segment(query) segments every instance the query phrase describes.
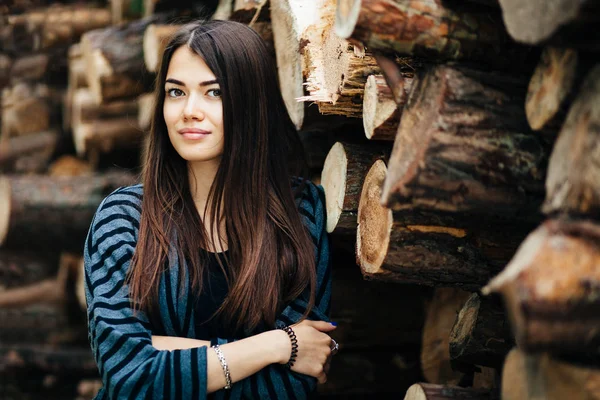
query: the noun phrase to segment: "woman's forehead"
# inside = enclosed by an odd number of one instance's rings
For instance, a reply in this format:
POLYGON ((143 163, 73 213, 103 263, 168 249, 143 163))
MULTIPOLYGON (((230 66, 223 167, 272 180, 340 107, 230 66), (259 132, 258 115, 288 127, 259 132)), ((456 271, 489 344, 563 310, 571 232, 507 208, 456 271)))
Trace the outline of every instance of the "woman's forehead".
POLYGON ((204 82, 216 80, 216 77, 204 60, 187 46, 180 46, 172 55, 167 72, 167 80, 171 79, 179 81, 187 85, 191 85, 195 86, 204 82))

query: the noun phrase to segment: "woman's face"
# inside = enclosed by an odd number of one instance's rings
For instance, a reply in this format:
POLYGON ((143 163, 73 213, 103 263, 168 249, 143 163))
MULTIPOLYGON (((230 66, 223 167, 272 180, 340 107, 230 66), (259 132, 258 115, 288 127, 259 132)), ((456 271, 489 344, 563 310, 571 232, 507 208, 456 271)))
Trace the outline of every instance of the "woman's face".
POLYGON ((179 155, 189 162, 220 161, 224 146, 223 115, 220 86, 216 81, 216 77, 201 57, 194 53, 186 46, 181 46, 174 52, 169 65, 164 89, 165 97, 163 109, 164 117, 170 141, 179 155))

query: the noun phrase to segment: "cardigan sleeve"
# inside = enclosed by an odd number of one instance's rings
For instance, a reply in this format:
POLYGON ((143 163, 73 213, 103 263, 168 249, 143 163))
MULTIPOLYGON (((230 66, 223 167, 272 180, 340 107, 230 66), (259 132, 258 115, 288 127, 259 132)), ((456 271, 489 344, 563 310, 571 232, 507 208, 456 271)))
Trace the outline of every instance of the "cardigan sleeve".
POLYGON ((140 211, 140 193, 130 187, 119 189, 107 197, 99 206, 89 230, 84 249, 85 291, 87 305, 88 327, 88 337, 103 383, 103 387, 97 398, 121 399, 154 399, 206 399, 207 386, 206 363, 206 347, 169 351, 159 351, 152 346, 149 320, 143 312, 134 313, 130 306, 127 287, 123 283, 136 245, 140 211))
MULTIPOLYGON (((308 229, 313 240, 315 254, 317 282, 315 304, 307 319, 329 321, 329 316, 331 293, 331 270, 328 238, 326 230, 326 215, 324 197, 324 192, 321 186, 308 182, 307 192, 299 200, 298 208, 304 223, 308 229)), ((293 399, 305 399, 310 398, 316 388, 317 382, 316 378, 289 370, 283 364, 272 364, 236 384, 242 385, 243 398, 280 400, 293 399)), ((276 323, 277 328, 297 323, 307 309, 309 293, 307 289, 303 294, 286 307, 278 317, 276 323)))

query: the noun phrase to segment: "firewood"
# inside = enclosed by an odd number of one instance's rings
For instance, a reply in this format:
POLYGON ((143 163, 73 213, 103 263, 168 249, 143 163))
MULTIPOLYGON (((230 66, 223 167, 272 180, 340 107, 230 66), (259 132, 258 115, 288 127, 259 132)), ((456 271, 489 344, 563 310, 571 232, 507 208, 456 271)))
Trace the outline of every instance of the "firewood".
POLYGON ((537 0, 523 2, 519 0, 499 0, 502 10, 504 22, 508 32, 516 41, 532 44, 538 44, 544 42, 550 43, 562 47, 576 47, 584 49, 597 51, 600 47, 600 38, 593 29, 600 20, 600 6, 597 1, 589 0, 574 1, 570 0, 555 0, 551 1, 537 0))
POLYGON ((8 308, 0 307, 0 343, 5 344, 32 343, 48 343, 48 340, 55 335, 66 330, 69 323, 68 316, 65 308, 60 305, 37 304, 39 305, 25 306, 17 308, 8 308))
POLYGON ((84 32, 110 25, 110 10, 103 8, 92 8, 88 6, 67 6, 56 5, 19 15, 8 16, 8 34, 4 41, 4 49, 17 52, 28 51, 35 51, 59 47, 64 47, 76 42, 84 32))
POLYGON ((12 59, 8 55, 4 54, 0 54, 0 90, 8 84, 10 79, 10 73, 12 66, 12 59))
POLYGON ((143 53, 143 38, 144 32, 149 25, 164 22, 168 18, 167 14, 159 14, 147 19, 135 21, 128 24, 87 32, 82 36, 81 43, 84 57, 87 68, 87 76, 88 85, 94 97, 94 101, 98 104, 124 98, 131 98, 150 90, 152 82, 152 75, 145 69, 143 53))
POLYGON ((363 120, 366 138, 373 140, 394 140, 398 129, 404 104, 405 104, 412 85, 412 78, 408 77, 402 80, 404 88, 403 93, 404 95, 398 104, 394 100, 392 92, 382 75, 370 75, 367 80, 364 91, 363 112, 363 120))
POLYGON ((0 347, 0 372, 5 373, 9 371, 21 370, 22 371, 40 370, 50 374, 69 374, 71 377, 76 376, 95 376, 98 372, 98 368, 91 352, 89 346, 60 346, 60 347, 35 344, 6 345, 2 344, 0 347))
POLYGON ((6 172, 21 169, 14 163, 18 163, 18 159, 29 156, 34 155, 39 158, 43 158, 42 164, 46 164, 54 152, 59 138, 59 132, 53 130, 23 136, 13 137, 0 142, 0 169, 6 172))
POLYGON ((115 118, 126 118, 130 121, 127 125, 137 126, 138 107, 138 103, 136 99, 118 100, 101 104, 99 105, 95 103, 92 92, 87 88, 76 89, 73 100, 72 123, 74 130, 80 126, 87 123, 92 123, 98 120, 105 120, 115 118))
POLYGON ((432 298, 427 307, 425 322, 422 335, 421 360, 421 366, 423 374, 429 383, 446 384, 458 384, 464 375, 462 372, 452 370, 450 362, 449 345, 449 338, 451 330, 455 322, 457 314, 470 294, 460 289, 452 288, 436 288, 432 298))
POLYGON ((573 399, 584 400, 600 400, 600 369, 591 367, 578 366, 554 358, 547 354, 529 355, 514 347, 507 356, 504 364, 502 380, 502 400, 536 399, 555 400, 573 399))
POLYGON ((334 11, 332 7, 329 18, 325 11, 317 24, 308 28, 302 38, 306 43, 304 49, 306 62, 303 71, 303 76, 306 76, 306 89, 310 93, 299 100, 318 103, 319 111, 323 114, 343 115, 349 117, 362 118, 362 107, 365 83, 369 75, 380 73, 376 60, 371 54, 355 54, 354 46, 350 44, 345 40, 338 37, 332 29, 334 11), (320 35, 315 34, 322 31, 320 35))
POLYGON ((485 294, 499 293, 503 296, 516 340, 517 345, 525 351, 550 351, 586 354, 598 354, 598 347, 600 343, 600 318, 597 311, 600 306, 599 290, 600 286, 600 249, 598 245, 600 237, 600 227, 590 222, 580 221, 549 220, 529 235, 504 271, 497 276, 481 291, 485 294))
POLYGON ((404 111, 390 160, 388 174, 384 184, 382 201, 385 206, 397 209, 412 209, 435 210, 453 213, 468 213, 469 217, 462 218, 466 222, 488 222, 491 217, 512 223, 516 220, 538 224, 541 220, 539 210, 544 194, 543 182, 549 152, 546 143, 530 131, 523 110, 525 81, 505 75, 479 71, 459 66, 442 65, 429 68, 419 73, 404 111), (472 215, 484 215, 486 219, 476 219, 472 215))
POLYGON ((600 154, 597 150, 597 143, 600 132, 600 65, 593 68, 586 77, 576 98, 569 111, 565 122, 553 149, 548 166, 548 173, 546 181, 546 199, 543 205, 543 213, 550 214, 561 212, 580 214, 596 218, 600 215, 600 188, 598 181, 600 172, 597 166, 600 161, 600 154))
POLYGON ((382 160, 378 160, 373 165, 364 180, 358 211, 358 221, 356 245, 357 263, 360 267, 364 277, 368 279, 420 284, 431 286, 459 286, 466 289, 476 290, 489 281, 507 262, 522 238, 522 232, 515 233, 515 227, 495 225, 486 227, 487 231, 461 228, 462 218, 456 218, 451 214, 436 212, 421 212, 411 209, 394 211, 381 205, 381 188, 386 175, 387 168, 382 160))
POLYGON ((46 73, 50 57, 46 54, 34 54, 15 59, 11 71, 11 80, 40 80, 46 73))
POLYGON ((232 20, 252 25, 257 22, 270 22, 269 5, 269 0, 233 0, 233 9, 229 19, 232 20))
POLYGON ((34 252, 28 251, 17 251, 0 248, 0 293, 13 288, 21 287, 38 282, 56 275, 58 267, 58 258, 54 252, 48 252, 38 251, 34 252))
POLYGON ((471 365, 485 366, 501 368, 506 355, 514 345, 514 340, 502 305, 497 303, 496 299, 482 298, 479 294, 473 293, 462 307, 450 334, 449 346, 451 363, 454 369, 472 369, 471 365))
POLYGON ((63 155, 57 159, 49 166, 48 171, 48 175, 53 177, 62 176, 74 176, 91 175, 93 172, 92 166, 87 162, 74 156, 70 155, 63 155))
POLYGON ((435 60, 456 60, 467 59, 489 64, 495 68, 514 68, 525 62, 525 57, 520 56, 518 64, 514 62, 516 55, 528 54, 529 50, 515 44, 505 32, 500 13, 488 8, 476 7, 461 2, 453 10, 443 0, 425 0, 417 2, 409 2, 397 0, 340 0, 336 14, 336 33, 342 38, 364 43, 372 51, 410 55, 435 60))
POLYGON ((453 386, 448 386, 426 383, 416 383, 409 388, 403 400, 452 400, 456 399, 467 400, 497 400, 499 397, 489 390, 485 390, 461 387, 453 386))
POLYGON ((82 52, 80 44, 78 43, 70 46, 68 53, 68 73, 67 90, 65 96, 64 103, 62 108, 63 112, 62 116, 63 120, 63 129, 66 131, 70 131, 72 124, 72 118, 73 98, 76 90, 87 86, 87 81, 85 72, 86 68, 85 61, 82 56, 82 52))
POLYGON ((137 100, 138 104, 138 115, 137 119, 138 125, 141 130, 145 132, 149 131, 151 126, 154 108, 155 97, 153 93, 147 93, 139 96, 137 100))
POLYGON ((108 153, 119 148, 140 148, 143 137, 143 132, 137 124, 137 117, 118 117, 120 118, 101 119, 93 120, 89 122, 82 123, 73 128, 73 138, 77 155, 82 157, 89 153, 97 155, 101 153, 108 153))
POLYGON ((110 0, 110 4, 111 20, 113 25, 118 25, 125 22, 141 18, 143 15, 143 7, 140 6, 141 1, 135 0, 110 0))
POLYGON ((380 145, 366 146, 340 142, 336 142, 331 149, 328 154, 323 167, 321 182, 326 194, 327 224, 327 232, 356 238, 357 217, 360 195, 365 177, 373 163, 379 159, 388 159, 391 146, 380 145))
POLYGON ((233 9, 233 4, 234 0, 219 0, 217 8, 214 13, 212 17, 212 19, 219 20, 228 20, 230 17, 232 13, 233 9))
POLYGON ((31 248, 31 244, 35 243, 36 249, 53 249, 60 248, 66 250, 81 251, 93 215, 102 199, 119 187, 131 184, 135 180, 131 174, 120 172, 112 172, 101 175, 74 177, 20 176, 0 176, 0 245, 9 248, 31 248))
POLYGON ((52 106, 50 103, 50 92, 47 86, 39 83, 33 84, 22 82, 9 87, 4 88, 2 92, 2 128, 1 130, 3 138, 40 132, 49 130, 51 123, 52 106))
POLYGON ((143 52, 146 69, 151 72, 157 72, 165 48, 170 38, 182 25, 164 25, 150 24, 146 29, 143 36, 143 52))

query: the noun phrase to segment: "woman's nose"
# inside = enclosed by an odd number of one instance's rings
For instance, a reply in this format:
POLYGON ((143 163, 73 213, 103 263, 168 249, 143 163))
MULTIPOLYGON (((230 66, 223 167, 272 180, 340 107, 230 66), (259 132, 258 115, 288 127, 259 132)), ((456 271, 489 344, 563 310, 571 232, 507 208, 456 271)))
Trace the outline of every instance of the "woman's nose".
POLYGON ((202 120, 205 116, 203 111, 199 99, 195 96, 191 94, 188 98, 183 111, 183 117, 186 119, 195 119, 202 120))

